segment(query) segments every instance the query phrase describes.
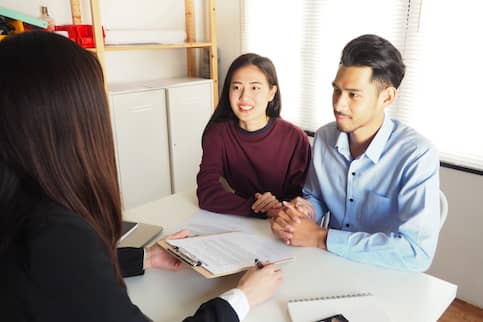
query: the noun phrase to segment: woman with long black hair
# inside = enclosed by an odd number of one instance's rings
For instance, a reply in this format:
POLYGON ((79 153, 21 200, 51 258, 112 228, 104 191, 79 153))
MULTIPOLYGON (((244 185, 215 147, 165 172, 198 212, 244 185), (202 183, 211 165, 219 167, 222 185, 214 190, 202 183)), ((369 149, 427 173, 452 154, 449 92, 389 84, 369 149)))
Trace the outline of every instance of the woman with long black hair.
POLYGON ((281 94, 275 66, 269 58, 252 53, 247 53, 236 58, 229 67, 224 83, 219 103, 205 128, 202 139, 203 154, 197 179, 198 186, 197 191, 200 208, 219 213, 259 217, 274 217, 282 206, 281 202, 290 200, 301 195, 311 158, 311 148, 307 137, 301 129, 280 117, 281 105, 281 94))
MULTIPOLYGON (((109 111, 100 64, 93 54, 64 37, 48 32, 31 32, 14 36, 0 42, 0 190, 0 314, 5 321, 148 321, 147 317, 130 301, 123 281, 120 267, 123 262, 116 249, 121 232, 121 205, 109 111)), ((189 321, 238 321, 246 315, 249 307, 265 300, 271 296, 281 281, 281 272, 273 265, 267 265, 264 269, 248 271, 233 291, 203 304, 189 321)), ((180 263, 162 252, 155 267, 177 269, 180 263)), ((172 237, 183 237, 186 233, 182 232, 172 237)))

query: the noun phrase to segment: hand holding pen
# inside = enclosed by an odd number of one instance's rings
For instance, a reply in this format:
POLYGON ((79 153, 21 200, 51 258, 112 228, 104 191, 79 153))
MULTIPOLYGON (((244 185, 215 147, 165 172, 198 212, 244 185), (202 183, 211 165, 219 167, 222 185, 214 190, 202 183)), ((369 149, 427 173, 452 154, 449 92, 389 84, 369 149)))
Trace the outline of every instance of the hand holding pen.
POLYGON ((238 284, 238 288, 245 294, 250 305, 251 306, 261 303, 273 296, 283 279, 281 270, 274 264, 268 263, 263 263, 257 259, 255 261, 255 266, 251 268, 243 275, 238 284))

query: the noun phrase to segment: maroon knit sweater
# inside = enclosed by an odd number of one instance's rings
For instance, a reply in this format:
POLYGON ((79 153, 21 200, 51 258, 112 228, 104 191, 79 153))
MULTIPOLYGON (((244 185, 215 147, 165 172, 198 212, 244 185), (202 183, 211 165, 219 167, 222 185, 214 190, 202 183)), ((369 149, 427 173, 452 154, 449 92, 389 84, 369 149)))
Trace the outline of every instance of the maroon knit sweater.
POLYGON ((213 124, 206 132, 203 141, 203 154, 199 172, 197 176, 197 192, 200 208, 214 212, 247 216, 253 215, 258 216, 250 209, 255 200, 255 193, 271 192, 279 201, 288 200, 300 195, 304 183, 311 159, 311 148, 307 137, 301 129, 280 118, 271 118, 268 124, 263 128, 254 132, 250 132, 240 128, 237 121, 229 121, 213 124), (235 193, 226 191, 220 182, 220 177, 224 177, 235 193))

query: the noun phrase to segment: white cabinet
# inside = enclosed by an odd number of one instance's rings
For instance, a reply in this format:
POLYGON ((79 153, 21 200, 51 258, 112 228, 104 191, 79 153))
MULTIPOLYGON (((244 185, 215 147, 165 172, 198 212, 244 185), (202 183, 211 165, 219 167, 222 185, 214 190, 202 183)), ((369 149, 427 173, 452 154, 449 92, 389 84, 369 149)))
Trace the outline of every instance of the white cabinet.
POLYGON ((171 193, 167 124, 166 115, 165 95, 164 90, 154 90, 111 94, 111 106, 119 177, 124 208, 128 209, 171 193))
POLYGON ((167 104, 169 131, 172 192, 174 193, 182 191, 192 190, 196 185, 196 176, 198 172, 202 154, 201 139, 202 133, 213 111, 212 94, 212 85, 211 81, 204 81, 195 83, 182 83, 167 88, 167 104))
POLYGON ((110 86, 111 109, 119 175, 124 208, 128 209, 172 193, 196 189, 196 175, 198 171, 202 153, 201 144, 201 136, 204 128, 213 111, 212 80, 183 78, 165 81, 161 80, 141 82, 134 84, 116 84, 110 86))

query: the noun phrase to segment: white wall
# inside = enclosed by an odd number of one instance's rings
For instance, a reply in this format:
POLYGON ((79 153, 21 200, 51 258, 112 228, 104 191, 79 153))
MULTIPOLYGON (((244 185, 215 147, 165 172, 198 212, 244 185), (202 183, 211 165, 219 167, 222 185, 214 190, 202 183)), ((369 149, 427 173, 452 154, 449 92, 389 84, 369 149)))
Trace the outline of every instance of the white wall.
MULTIPOLYGON (((458 285, 458 297, 473 304, 483 307, 483 239, 483 177, 454 170, 441 168, 441 189, 446 193, 449 204, 449 213, 447 221, 441 233, 436 256, 429 273, 458 285)), ((184 28, 183 0, 140 0, 136 1, 126 0, 101 0, 103 9, 103 21, 114 26, 184 28)), ((159 77, 182 76, 185 72, 185 59, 183 50, 165 50, 161 51, 131 52, 117 53, 108 57, 108 76, 110 80, 148 79, 159 77)), ((221 62, 219 67, 221 72, 221 84, 231 61, 240 54, 240 0, 217 0, 218 47, 221 51, 221 62)), ((36 1, 0 0, 0 5, 36 16, 39 12, 41 3, 47 5, 51 14, 58 23, 70 23, 70 9, 66 0, 48 0, 36 1)), ((87 1, 83 0, 83 16, 87 16, 88 10, 87 1)))
POLYGON ((232 61, 241 54, 240 6, 240 0, 217 0, 217 25, 218 47, 221 53, 221 60, 219 65, 220 73, 220 79, 219 82, 221 87, 222 85, 227 71, 232 61))
POLYGON ((483 198, 483 176, 445 168, 441 168, 440 174, 441 184, 441 189, 447 196, 449 208, 447 221, 442 229, 435 258, 428 273, 458 285, 458 297, 466 301, 483 308, 483 208, 482 204, 483 198))

